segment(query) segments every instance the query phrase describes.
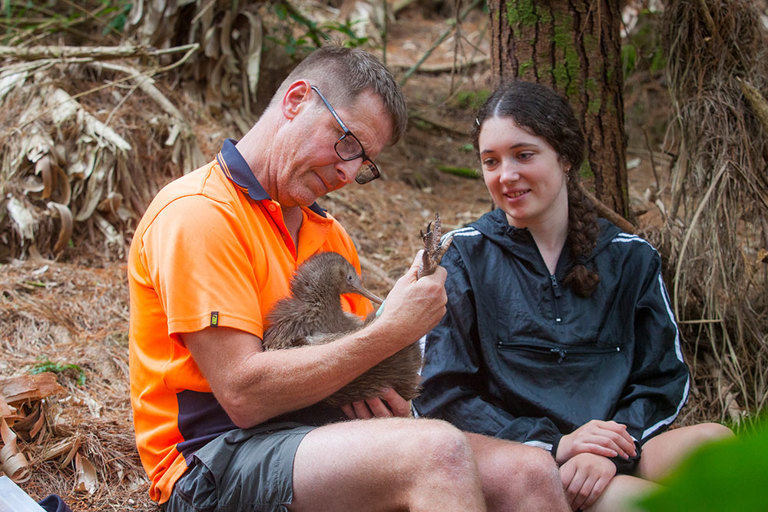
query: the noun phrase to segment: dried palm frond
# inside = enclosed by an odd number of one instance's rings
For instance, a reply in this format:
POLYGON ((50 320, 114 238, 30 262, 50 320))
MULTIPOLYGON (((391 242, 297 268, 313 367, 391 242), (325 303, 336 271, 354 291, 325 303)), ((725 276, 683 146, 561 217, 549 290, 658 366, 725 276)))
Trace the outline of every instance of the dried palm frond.
POLYGON ((669 220, 663 234, 665 249, 672 262, 673 301, 689 354, 694 354, 693 367, 698 383, 697 397, 704 407, 724 418, 737 416, 733 411, 754 412, 768 404, 768 268, 762 255, 768 246, 768 127, 761 121, 768 88, 768 39, 754 3, 746 0, 670 0, 664 12, 663 35, 668 58, 668 81, 677 118, 670 132, 679 148, 672 172, 672 201, 669 220), (705 355, 722 371, 706 372, 705 355))
MULTIPOLYGON (((134 48, 138 55, 115 51, 111 53, 129 61, 120 63, 97 61, 108 48, 80 49, 76 64, 66 57, 53 58, 50 47, 38 47, 35 56, 19 47, 20 62, 14 62, 13 52, 6 47, 4 55, 12 61, 0 70, 0 123, 4 128, 0 142, 0 234, 3 242, 0 261, 31 256, 57 257, 73 243, 75 234, 80 240, 87 235, 91 241, 103 240, 106 254, 122 258, 131 228, 158 188, 157 181, 168 181, 161 163, 167 158, 180 174, 204 163, 195 132, 180 110, 154 85, 151 76, 164 68, 135 66, 132 61, 146 53, 146 48, 134 48), (138 158, 139 152, 158 155, 158 164, 146 163, 138 158), (93 73, 107 83, 94 87, 93 73)), ((197 47, 184 47, 188 57, 197 47)))
POLYGON ((206 107, 213 113, 228 117, 244 131, 248 128, 255 118, 253 105, 256 100, 260 76, 264 32, 262 22, 263 2, 244 2, 238 9, 233 9, 231 2, 219 0, 196 0, 189 2, 139 0, 134 2, 128 21, 140 43, 156 47, 162 47, 193 43, 199 44, 202 50, 181 73, 187 85, 197 84, 205 100, 206 107))

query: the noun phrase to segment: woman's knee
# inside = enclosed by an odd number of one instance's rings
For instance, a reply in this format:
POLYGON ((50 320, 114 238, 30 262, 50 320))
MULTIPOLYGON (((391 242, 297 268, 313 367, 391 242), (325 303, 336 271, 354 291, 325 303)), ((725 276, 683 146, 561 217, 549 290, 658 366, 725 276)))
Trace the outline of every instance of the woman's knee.
POLYGON ((732 437, 734 436, 733 430, 723 425, 716 423, 703 423, 691 427, 694 431, 694 435, 699 444, 710 442, 732 437))

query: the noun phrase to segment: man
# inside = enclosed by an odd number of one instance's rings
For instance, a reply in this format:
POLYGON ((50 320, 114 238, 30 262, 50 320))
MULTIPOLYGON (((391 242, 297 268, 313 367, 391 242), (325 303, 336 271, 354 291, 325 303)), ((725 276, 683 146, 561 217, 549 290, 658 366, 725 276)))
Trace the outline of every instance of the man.
MULTIPOLYGON (((238 143, 227 141, 214 161, 170 184, 157 195, 137 228, 131 248, 128 267, 131 302, 130 356, 131 394, 138 449, 151 481, 150 495, 170 512, 186 510, 285 510, 298 511, 429 510, 567 510, 554 462, 545 451, 476 435, 468 436, 441 421, 409 419, 409 404, 391 390, 378 398, 342 408, 351 420, 313 427, 344 415, 316 404, 385 358, 420 338, 440 320, 445 310, 444 271, 416 280, 419 257, 389 293, 382 315, 360 330, 324 345, 263 352, 261 345, 265 316, 276 301, 287 295, 293 270, 318 251, 339 251, 359 270, 358 258, 351 240, 341 226, 314 203, 316 199, 355 180, 364 184, 380 174, 373 161, 385 145, 395 143, 404 131, 407 118, 404 97, 384 65, 363 51, 329 47, 313 52, 285 80, 258 121, 238 143)), ((363 297, 347 296, 344 303, 348 311, 365 317, 373 308, 363 297)))

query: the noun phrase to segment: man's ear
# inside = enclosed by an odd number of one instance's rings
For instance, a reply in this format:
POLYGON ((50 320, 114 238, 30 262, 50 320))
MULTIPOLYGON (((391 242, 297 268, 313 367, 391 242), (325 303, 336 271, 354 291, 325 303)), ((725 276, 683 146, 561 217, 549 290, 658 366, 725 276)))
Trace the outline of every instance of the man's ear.
POLYGON ((299 80, 292 83, 288 88, 282 99, 281 106, 283 115, 288 119, 293 119, 308 103, 312 92, 309 83, 305 80, 299 80))

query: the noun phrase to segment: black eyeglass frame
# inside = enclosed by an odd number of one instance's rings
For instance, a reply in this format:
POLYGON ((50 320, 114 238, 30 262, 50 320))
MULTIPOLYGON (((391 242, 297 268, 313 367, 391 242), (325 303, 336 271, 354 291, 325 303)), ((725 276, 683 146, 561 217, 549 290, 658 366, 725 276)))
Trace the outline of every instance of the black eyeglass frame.
POLYGON ((356 159, 362 157, 362 163, 368 165, 372 177, 368 178, 360 173, 355 177, 355 181, 359 184, 366 184, 380 177, 380 171, 372 159, 368 157, 361 142, 347 127, 325 97, 316 86, 312 85, 311 89, 315 91, 334 118, 343 130, 342 136, 338 139, 334 145, 334 149, 338 156, 344 161, 351 161, 356 159), (360 153, 350 157, 346 157, 341 154, 338 149, 338 145, 348 136, 352 138, 356 142, 360 149, 360 153))

